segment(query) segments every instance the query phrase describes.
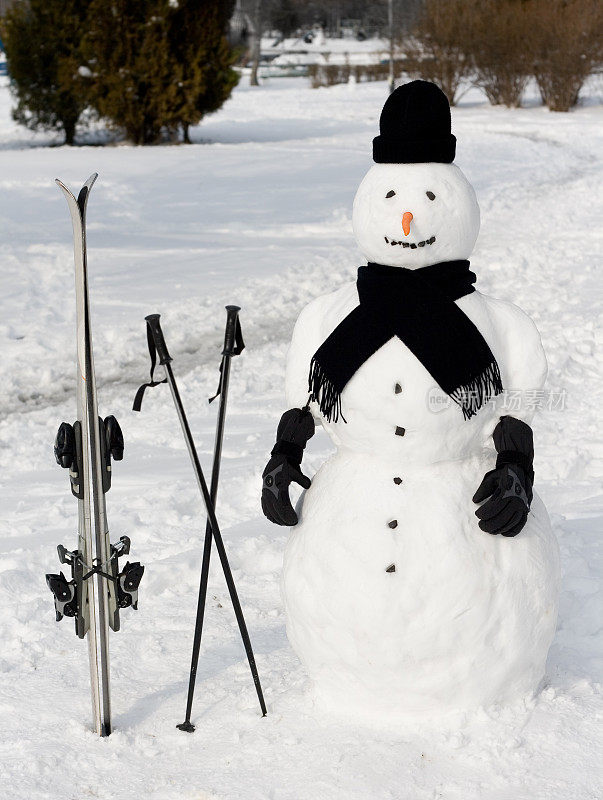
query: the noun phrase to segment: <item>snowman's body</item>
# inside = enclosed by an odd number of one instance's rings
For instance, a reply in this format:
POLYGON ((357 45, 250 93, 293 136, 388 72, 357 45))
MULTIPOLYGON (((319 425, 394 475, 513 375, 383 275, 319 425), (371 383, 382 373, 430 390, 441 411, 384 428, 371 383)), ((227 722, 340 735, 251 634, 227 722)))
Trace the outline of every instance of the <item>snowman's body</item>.
MULTIPOLYGON (((362 365, 341 394, 343 420, 327 423, 313 403, 312 408, 338 449, 318 472, 299 506, 299 523, 293 530, 286 550, 282 583, 289 639, 309 672, 321 699, 337 708, 373 715, 439 714, 453 709, 512 702, 534 691, 544 675, 546 656, 555 630, 558 587, 558 550, 543 503, 535 496, 525 529, 513 540, 480 531, 471 498, 495 459, 491 434, 503 411, 501 397, 488 403, 471 420, 464 420, 460 408, 438 388, 430 374, 401 341, 394 337, 362 365)), ((475 292, 456 301, 486 339, 500 366, 504 383, 523 404, 513 415, 529 423, 532 413, 526 397, 542 388, 547 369, 539 335, 531 320, 515 306, 475 292)), ((359 303, 354 282, 309 304, 296 324, 288 358, 286 388, 288 405, 302 407, 307 402, 307 378, 311 356, 336 326, 359 303)))
MULTIPOLYGON (((524 530, 512 539, 486 533, 479 528, 472 499, 485 473, 495 466, 492 432, 504 413, 530 423, 536 396, 546 377, 546 362, 538 332, 529 318, 515 305, 487 297, 475 290, 455 302, 477 328, 495 356, 506 392, 482 406, 476 415, 468 420, 401 339, 394 336, 363 363, 341 392, 341 419, 328 422, 314 402, 310 407, 338 449, 320 469, 298 507, 299 520, 286 548, 282 586, 290 641, 309 672, 320 697, 340 709, 380 715, 439 714, 453 709, 512 702, 536 690, 544 674, 546 656, 555 630, 559 576, 558 549, 543 504, 535 494, 524 530), (514 399, 518 408, 503 405, 514 399)), ((479 229, 479 210, 473 189, 459 169, 451 163, 378 163, 370 169, 358 190, 354 204, 353 227, 359 247, 370 262, 409 269, 470 257, 479 229)), ((288 406, 302 408, 308 401, 308 376, 311 359, 323 342, 359 303, 355 282, 313 301, 298 318, 288 357, 286 387, 288 406)))

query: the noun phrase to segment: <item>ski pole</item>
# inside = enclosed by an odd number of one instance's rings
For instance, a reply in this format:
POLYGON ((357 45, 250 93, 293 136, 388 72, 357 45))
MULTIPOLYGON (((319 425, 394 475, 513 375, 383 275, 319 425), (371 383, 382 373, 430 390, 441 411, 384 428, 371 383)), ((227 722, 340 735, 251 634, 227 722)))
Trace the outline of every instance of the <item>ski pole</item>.
MULTIPOLYGON (((151 314, 146 317, 149 348, 151 355, 151 382, 141 387, 135 399, 134 409, 139 411, 145 387, 159 384, 153 378, 156 353, 160 364, 164 367, 166 376, 165 380, 169 385, 203 500, 206 509, 208 520, 220 559, 249 664, 263 716, 267 713, 250 639, 215 513, 215 508, 203 473, 171 366, 172 359, 168 351, 160 324, 160 314, 151 314)), ((192 700, 189 681, 189 703, 187 703, 187 720, 177 727, 188 732, 194 732, 194 727, 189 719, 192 700)), ((209 553, 211 546, 206 537, 204 548, 204 563, 209 570, 209 553)), ((223 367, 220 389, 225 388, 224 379, 225 371, 223 367)), ((195 640, 199 636, 199 647, 201 631, 195 629, 195 640)), ((223 397, 220 401, 225 413, 225 401, 223 397)), ((218 471, 215 478, 217 490, 218 471)), ((190 677, 194 687, 194 675, 190 677)), ((212 486, 214 483, 214 477, 212 473, 212 486)), ((236 332, 236 324, 232 330, 236 332)), ((227 377, 230 371, 226 370, 227 377)))
MULTIPOLYGON (((240 354, 244 347, 238 315, 239 306, 226 306, 227 316, 224 343, 220 368, 220 379, 217 394, 208 401, 212 402, 218 394, 220 398, 215 438, 214 452, 210 488, 210 498, 215 510, 218 489, 221 457, 230 374, 230 363, 232 356, 240 354)), ((185 721, 176 727, 187 732, 193 732, 195 727, 190 720, 192 709, 204 619, 211 553, 212 535, 212 528, 209 519, 206 526, 199 591, 190 671, 185 721)))

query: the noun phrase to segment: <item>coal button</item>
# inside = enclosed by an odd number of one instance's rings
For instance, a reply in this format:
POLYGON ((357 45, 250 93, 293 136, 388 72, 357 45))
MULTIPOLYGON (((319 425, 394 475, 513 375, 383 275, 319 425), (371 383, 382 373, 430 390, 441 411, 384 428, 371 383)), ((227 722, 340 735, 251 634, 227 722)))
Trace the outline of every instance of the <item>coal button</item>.
POLYGON ((395 564, 392 564, 388 567, 387 567, 385 571, 388 573, 392 573, 396 571, 396 569, 395 564))
POLYGON ((402 478, 398 477, 394 477, 393 480, 396 485, 400 485, 402 482, 402 478))
POLYGON ((398 526, 398 522, 396 519, 389 521, 388 526, 389 528, 394 529, 398 526))
POLYGON ((395 432, 396 435, 400 436, 404 436, 405 434, 405 428, 398 426, 397 425, 395 432))
POLYGON ((398 383, 395 384, 395 388, 394 390, 396 394, 398 394, 402 392, 402 388, 400 384, 398 383))

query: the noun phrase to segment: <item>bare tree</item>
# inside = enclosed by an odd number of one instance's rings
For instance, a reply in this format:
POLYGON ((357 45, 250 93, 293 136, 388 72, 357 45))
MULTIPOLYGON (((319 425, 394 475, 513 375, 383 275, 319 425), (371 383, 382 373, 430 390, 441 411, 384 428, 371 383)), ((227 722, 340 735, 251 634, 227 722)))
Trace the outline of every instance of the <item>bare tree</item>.
POLYGON ((254 0, 252 12, 250 18, 250 23, 249 28, 251 45, 250 49, 251 53, 251 63, 250 86, 259 86, 258 73, 261 49, 262 23, 262 5, 261 0, 254 0))
POLYGON ((475 69, 474 83, 482 89, 492 104, 503 104, 509 107, 520 107, 522 95, 532 70, 532 59, 531 55, 533 35, 530 3, 522 0, 474 0, 474 11, 469 22, 468 53, 472 58, 475 69))
POLYGON ((432 81, 439 85, 448 97, 451 105, 455 105, 460 82, 471 73, 471 61, 467 57, 469 24, 473 7, 473 0, 426 0, 414 31, 414 39, 406 42, 404 48, 409 64, 408 72, 413 77, 432 81))
POLYGON ((388 80, 389 92, 392 93, 395 89, 394 66, 394 25, 393 0, 388 0, 388 26, 389 48, 389 61, 388 80))
POLYGON ((580 90, 588 75, 603 64, 603 7, 599 0, 531 0, 530 9, 533 16, 531 28, 531 41, 533 48, 534 73, 544 102, 552 111, 567 111, 577 103, 580 90))

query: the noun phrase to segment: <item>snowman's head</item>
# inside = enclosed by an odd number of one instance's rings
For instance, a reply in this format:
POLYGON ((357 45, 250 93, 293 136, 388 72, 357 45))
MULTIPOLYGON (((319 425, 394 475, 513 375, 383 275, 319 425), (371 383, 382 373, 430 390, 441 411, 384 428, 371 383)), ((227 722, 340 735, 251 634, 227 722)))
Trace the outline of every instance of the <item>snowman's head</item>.
POLYGON ((368 261, 386 265, 415 268, 446 261, 467 259, 472 252, 478 234, 480 222, 479 208, 474 190, 460 169, 452 163, 413 163, 409 164, 377 163, 368 171, 357 190, 353 208, 353 229, 359 248, 368 261))
POLYGON ((361 182, 354 201, 353 228, 360 249, 370 262, 393 266, 416 268, 446 261, 467 259, 473 249, 479 229, 479 209, 474 191, 460 169, 453 164, 457 140, 451 132, 451 119, 449 102, 443 91, 431 82, 416 80, 399 87, 386 100, 380 118, 380 134, 373 141, 373 158, 376 163, 361 182))

